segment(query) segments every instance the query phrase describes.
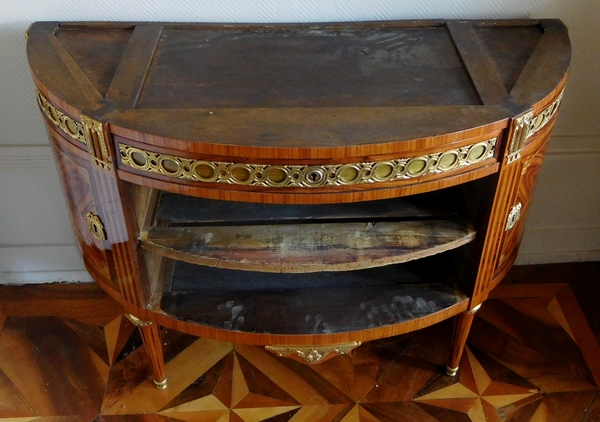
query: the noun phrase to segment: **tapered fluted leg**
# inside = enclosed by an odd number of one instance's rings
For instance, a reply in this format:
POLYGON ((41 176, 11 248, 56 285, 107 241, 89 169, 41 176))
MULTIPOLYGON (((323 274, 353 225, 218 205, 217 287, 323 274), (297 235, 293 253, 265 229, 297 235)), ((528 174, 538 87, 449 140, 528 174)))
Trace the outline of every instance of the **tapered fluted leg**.
POLYGON ((146 323, 144 324, 137 324, 143 341, 150 358, 151 363, 154 374, 154 383, 158 389, 167 389, 167 380, 164 360, 162 339, 161 341, 159 326, 151 323, 146 323))
POLYGON ((446 370, 447 375, 451 376, 455 376, 459 368, 459 365, 466 343, 474 317, 481 304, 480 304, 471 310, 468 310, 458 315, 456 320, 453 339, 452 356, 446 370))

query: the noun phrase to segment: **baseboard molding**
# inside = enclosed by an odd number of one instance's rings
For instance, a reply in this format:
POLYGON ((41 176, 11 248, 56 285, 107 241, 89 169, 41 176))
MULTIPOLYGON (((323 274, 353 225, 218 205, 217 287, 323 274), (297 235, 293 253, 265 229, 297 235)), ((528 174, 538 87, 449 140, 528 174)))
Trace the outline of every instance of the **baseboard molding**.
POLYGON ((39 284, 61 282, 73 283, 88 282, 93 282, 92 278, 87 271, 84 270, 80 271, 50 271, 28 272, 0 272, 0 285, 39 284))
POLYGON ((600 261, 600 251, 584 251, 582 252, 570 252, 548 253, 542 253, 538 254, 532 253, 524 253, 519 255, 514 265, 530 265, 551 264, 558 263, 579 262, 600 261))
POLYGON ((526 265, 569 262, 600 261, 600 227, 567 227, 563 228, 536 228, 526 229, 520 251, 516 261, 516 265, 526 265))
POLYGON ((85 272, 85 269, 77 247, 73 244, 57 244, 53 245, 12 245, 0 247, 0 274, 5 274, 4 278, 8 279, 9 275, 15 275, 15 280, 28 278, 27 274, 39 274, 31 277, 34 279, 41 279, 41 275, 45 273, 54 275, 47 280, 52 281, 54 277, 61 273, 70 274, 81 274, 85 272))
POLYGON ((51 148, 49 144, 45 145, 0 145, 0 168, 15 168, 19 169, 26 168, 37 168, 41 167, 46 168, 52 168, 55 166, 51 148))

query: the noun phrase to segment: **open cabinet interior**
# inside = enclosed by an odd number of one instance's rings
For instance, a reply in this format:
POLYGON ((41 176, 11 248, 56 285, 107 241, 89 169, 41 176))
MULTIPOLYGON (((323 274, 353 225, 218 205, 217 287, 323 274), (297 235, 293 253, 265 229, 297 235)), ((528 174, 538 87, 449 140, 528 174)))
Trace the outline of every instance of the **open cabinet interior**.
POLYGON ((378 327, 395 326, 465 304, 468 299, 468 284, 462 281, 473 265, 468 255, 474 250, 479 218, 473 213, 490 211, 486 209, 472 210, 468 205, 470 195, 481 193, 482 182, 404 197, 352 203, 289 205, 214 200, 177 194, 131 185, 138 218, 139 246, 143 251, 151 281, 152 300, 151 309, 180 320, 224 330, 258 333, 303 335, 357 332, 378 327))

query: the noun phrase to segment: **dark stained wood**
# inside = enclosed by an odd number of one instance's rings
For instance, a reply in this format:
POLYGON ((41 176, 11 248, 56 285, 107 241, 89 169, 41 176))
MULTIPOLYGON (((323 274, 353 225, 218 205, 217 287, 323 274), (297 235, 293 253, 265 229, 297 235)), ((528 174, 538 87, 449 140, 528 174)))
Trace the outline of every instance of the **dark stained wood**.
MULTIPOLYGON (((594 379, 588 364, 574 341, 569 338, 569 334, 561 327, 546 325, 543 329, 538 326, 538 319, 524 314, 518 315, 520 322, 519 327, 515 327, 510 333, 512 337, 518 339, 522 344, 527 345, 533 350, 544 356, 558 368, 563 368, 578 375, 579 379, 583 380, 589 384, 594 386, 594 379), (561 359, 557 360, 559 354, 561 359)), ((512 303, 507 301, 494 301, 483 306, 481 310, 481 319, 495 326, 506 324, 502 321, 502 317, 512 303)), ((591 359, 590 364, 598 364, 591 359)))
POLYGON ((144 348, 139 348, 129 352, 125 358, 113 363, 106 386, 103 404, 101 409, 103 413, 119 400, 122 396, 127 394, 138 385, 152 375, 152 370, 148 354, 144 348))
POLYGON ((494 132, 506 128, 507 110, 500 106, 446 106, 439 108, 429 106, 399 107, 244 108, 153 110, 149 119, 149 110, 124 110, 112 114, 111 129, 115 135, 149 145, 179 150, 197 154, 227 157, 243 157, 262 160, 269 159, 285 160, 290 164, 311 159, 334 159, 392 154, 399 158, 413 155, 415 151, 432 152, 448 149, 464 144, 466 139, 485 136, 482 140, 494 137, 494 132), (186 124, 175 125, 176 121, 191 122, 186 124), (443 134, 433 138, 432 134, 443 134))
MULTIPOLYGON (((2 379, 7 380, 20 392, 20 396, 25 398, 34 411, 28 414, 57 415, 80 415, 89 417, 94 414, 93 407, 89 401, 83 399, 74 388, 52 363, 42 357, 42 355, 31 342, 22 335, 12 322, 7 320, 0 335, 0 368, 2 372, 2 379), (48 395, 48 386, 51 386, 51 393, 48 395), (19 356, 19 360, 13 360, 14 356, 19 356)), ((21 411, 29 410, 20 405, 21 411)))
POLYGON ((399 337, 365 343, 353 351, 351 355, 341 356, 316 365, 298 365, 293 361, 284 360, 285 364, 294 365, 294 370, 298 373, 315 372, 357 403, 361 401, 371 389, 394 364, 399 357, 405 355, 418 337, 417 332, 399 337))
POLYGON ((124 59, 119 64, 115 72, 105 97, 119 105, 122 108, 134 108, 156 48, 162 28, 159 26, 146 26, 140 25, 135 28, 123 55, 124 59))
POLYGON ((582 391, 584 392, 572 393, 573 394, 557 393, 549 394, 546 403, 545 409, 544 409, 538 413, 548 415, 548 420, 572 420, 576 421, 584 418, 590 406, 590 401, 594 399, 597 393, 593 391, 582 391))
POLYGON ((508 95, 507 91, 499 77, 490 58, 486 52, 483 45, 471 23, 465 22, 449 21, 447 25, 455 45, 466 68, 472 81, 475 86, 483 104, 495 104, 500 103, 503 98, 508 95))
POLYGON ((584 416, 581 420, 581 422, 592 422, 600 420, 600 395, 597 394, 593 402, 589 408, 586 411, 584 416))
POLYGON ((423 394, 436 381, 441 381, 444 386, 454 384, 454 378, 443 375, 443 368, 447 360, 447 351, 451 343, 449 322, 444 322, 434 329, 425 331, 415 339, 412 345, 375 384, 361 401, 365 405, 371 403, 398 403, 407 402, 423 394))
POLYGON ((587 364, 591 371, 596 385, 600 387, 600 348, 598 343, 595 339, 592 331, 586 321, 584 313, 582 312, 574 293, 570 288, 564 288, 557 297, 557 300, 560 305, 560 312, 566 321, 570 321, 568 327, 583 354, 587 364))
MULTIPOLYGON (((417 403, 412 403, 408 402, 365 404, 362 407, 362 412, 359 412, 361 422, 366 412, 368 416, 365 420, 369 421, 390 422, 401 420, 409 422, 434 422, 440 420, 448 420, 448 418, 459 421, 463 420, 457 418, 450 412, 446 411, 441 414, 441 412, 433 410, 434 416, 421 408, 424 407, 417 403), (369 416, 373 419, 368 419, 369 416)), ((464 419, 465 422, 469 419, 464 419)))
MULTIPOLYGON (((30 317, 28 318, 14 318, 13 321, 19 330, 54 366, 67 381, 72 386, 76 389, 86 405, 92 408, 99 408, 103 402, 105 378, 108 374, 108 364, 97 354, 89 348, 87 340, 76 334, 79 330, 73 330, 58 318, 54 317, 30 317), (65 354, 55 354, 54 350, 57 342, 64 342, 70 345, 65 354), (102 364, 98 360, 106 363, 105 372, 102 364)), ((79 329, 85 328, 79 325, 79 329)))
POLYGON ((87 31, 82 28, 67 28, 61 23, 59 29, 55 32, 55 36, 86 76, 94 85, 101 95, 106 96, 120 60, 126 54, 125 49, 132 33, 131 27, 118 30, 107 30, 99 29, 95 31, 93 37, 86 36, 87 31), (90 48, 95 54, 89 55, 90 48))
POLYGON ((52 35, 49 35, 49 41, 56 51, 67 68, 70 74, 74 80, 78 88, 89 103, 93 104, 103 99, 103 97, 97 89, 95 85, 91 82, 87 76, 60 42, 53 33, 52 35))
POLYGON ((156 52, 155 63, 149 71, 137 108, 159 109, 265 107, 327 107, 362 106, 437 105, 478 104, 478 98, 456 53, 452 54, 452 43, 444 27, 383 28, 376 32, 348 27, 333 30, 316 28, 296 30, 292 28, 270 31, 246 29, 194 30, 164 29, 156 52), (439 86, 439 90, 431 90, 432 85, 439 86))
POLYGON ((571 56, 571 49, 567 31, 563 23, 557 20, 544 20, 540 22, 544 32, 539 42, 516 82, 511 92, 511 102, 525 108, 535 102, 534 97, 550 94, 554 87, 549 87, 543 90, 536 91, 534 87, 546 80, 550 78, 556 81, 556 85, 568 72, 571 56))
POLYGON ((59 105, 59 107, 73 117, 79 116, 81 110, 90 105, 90 99, 81 93, 79 86, 61 57, 57 52, 51 40, 54 36, 54 32, 58 27, 58 22, 46 22, 30 26, 28 30, 27 57, 32 68, 45 69, 45 72, 33 72, 33 77, 41 86, 41 91, 46 92, 45 86, 52 86, 52 91, 60 92, 60 97, 64 100, 53 103, 59 105))
POLYGON ((524 67, 527 63, 529 59, 543 33, 543 29, 538 25, 536 20, 535 24, 519 23, 515 22, 516 27, 501 27, 495 26, 473 24, 478 37, 482 40, 485 47, 498 75, 502 81, 507 91, 510 92, 524 67))

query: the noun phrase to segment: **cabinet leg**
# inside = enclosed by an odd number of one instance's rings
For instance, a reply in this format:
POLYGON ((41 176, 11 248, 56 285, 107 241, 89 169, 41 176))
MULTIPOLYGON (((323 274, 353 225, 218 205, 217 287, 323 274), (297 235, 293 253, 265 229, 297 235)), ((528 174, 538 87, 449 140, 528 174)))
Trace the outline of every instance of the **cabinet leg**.
POLYGON ((167 388, 167 380, 164 360, 162 340, 161 341, 159 326, 155 324, 146 324, 143 325, 137 324, 143 341, 150 358, 154 376, 154 382, 157 388, 162 390, 167 388))
POLYGON ((447 375, 451 376, 455 376, 458 372, 460 360, 461 359, 468 336, 475 314, 482 304, 480 304, 471 310, 468 310, 458 315, 455 326, 453 339, 452 356, 446 370, 447 375))

